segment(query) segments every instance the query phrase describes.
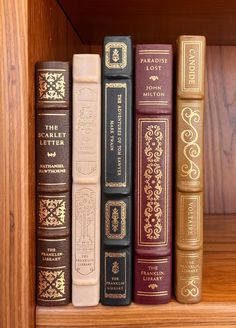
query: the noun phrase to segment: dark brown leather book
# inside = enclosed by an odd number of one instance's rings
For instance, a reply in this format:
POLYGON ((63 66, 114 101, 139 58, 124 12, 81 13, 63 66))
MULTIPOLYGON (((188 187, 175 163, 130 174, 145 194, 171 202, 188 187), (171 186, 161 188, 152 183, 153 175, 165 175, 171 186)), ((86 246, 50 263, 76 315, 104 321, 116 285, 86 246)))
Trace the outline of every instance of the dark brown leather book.
POLYGON ((176 191, 175 196, 176 204, 175 257, 175 292, 177 300, 182 303, 196 303, 201 300, 202 288, 202 257, 203 235, 203 137, 204 90, 205 48, 205 38, 202 36, 181 36, 178 40, 177 89, 176 142, 176 191))
POLYGON ((37 297, 37 304, 46 306, 67 304, 70 300, 71 279, 70 278, 70 239, 71 201, 71 151, 70 147, 71 133, 70 87, 69 72, 69 63, 65 62, 40 62, 36 64, 36 142, 37 170, 36 175, 37 179, 36 183, 37 191, 37 297))
POLYGON ((173 62, 172 45, 156 45, 148 44, 136 46, 136 70, 135 74, 136 110, 136 124, 135 129, 136 133, 135 174, 135 243, 134 274, 134 301, 143 304, 156 304, 168 302, 171 298, 172 250, 172 233, 171 229, 172 221, 172 101, 172 77, 173 73, 172 66, 173 62))

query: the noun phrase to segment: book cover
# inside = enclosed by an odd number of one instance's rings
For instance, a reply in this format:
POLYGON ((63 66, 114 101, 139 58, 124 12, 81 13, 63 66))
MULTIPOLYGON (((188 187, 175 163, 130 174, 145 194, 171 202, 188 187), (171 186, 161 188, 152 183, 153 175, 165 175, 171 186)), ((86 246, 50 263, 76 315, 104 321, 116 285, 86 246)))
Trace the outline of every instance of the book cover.
POLYGON ((70 300, 71 281, 70 277, 71 273, 70 266, 70 228, 71 210, 70 206, 71 198, 71 159, 71 151, 70 147, 71 133, 70 117, 71 113, 70 106, 70 93, 69 62, 40 62, 36 64, 36 143, 37 169, 36 167, 37 209, 36 214, 37 222, 37 304, 46 306, 67 304, 70 300))
POLYGON ((100 222, 101 218, 100 209, 101 193, 100 195, 101 163, 101 63, 100 56, 96 54, 77 54, 73 56, 73 138, 72 161, 72 174, 73 178, 72 193, 72 302, 74 306, 93 306, 99 304, 100 292, 100 222))
POLYGON ((196 303, 201 300, 202 288, 202 258, 203 236, 203 194, 204 190, 203 181, 203 129, 204 107, 204 81, 205 59, 205 37, 201 36, 180 36, 178 40, 177 84, 176 145, 176 190, 175 194, 176 206, 175 261, 175 293, 178 301, 184 303, 196 303))
POLYGON ((122 36, 104 37, 103 58, 103 82, 102 86, 103 100, 102 141, 102 231, 101 236, 102 240, 101 263, 101 300, 102 304, 111 305, 128 305, 131 301, 131 280, 132 272, 131 249, 131 231, 132 209, 132 45, 130 37, 122 36))
POLYGON ((171 298, 172 270, 172 150, 172 93, 173 57, 171 45, 146 44, 136 46, 135 66, 135 137, 136 141, 135 154, 135 226, 134 287, 134 301, 143 304, 156 304, 168 302, 171 298))

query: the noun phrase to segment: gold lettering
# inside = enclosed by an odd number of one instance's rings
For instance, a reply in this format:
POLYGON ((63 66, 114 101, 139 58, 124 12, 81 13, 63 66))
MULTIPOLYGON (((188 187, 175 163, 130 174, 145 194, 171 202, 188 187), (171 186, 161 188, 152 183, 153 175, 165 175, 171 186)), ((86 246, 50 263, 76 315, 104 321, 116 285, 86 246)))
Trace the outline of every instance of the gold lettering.
POLYGON ((194 219, 193 212, 193 204, 191 201, 188 205, 187 212, 187 217, 188 231, 188 235, 193 235, 193 217, 194 219))
POLYGON ((196 61, 195 59, 196 53, 195 49, 191 48, 189 50, 188 68, 188 74, 189 84, 195 84, 196 65, 196 61))
POLYGON ((114 151, 114 122, 112 119, 110 122, 110 138, 109 149, 110 151, 114 151))
POLYGON ((168 62, 168 59, 166 58, 156 58, 146 57, 144 58, 140 58, 140 63, 149 64, 166 63, 168 62))
POLYGON ((58 130, 58 125, 45 125, 45 129, 48 130, 58 130))
POLYGON ((151 91, 155 90, 158 91, 162 90, 162 87, 160 86, 146 85, 146 91, 151 91))
POLYGON ((159 92, 153 91, 155 92, 143 92, 143 96, 146 97, 164 97, 165 95, 165 93, 163 92, 159 92))

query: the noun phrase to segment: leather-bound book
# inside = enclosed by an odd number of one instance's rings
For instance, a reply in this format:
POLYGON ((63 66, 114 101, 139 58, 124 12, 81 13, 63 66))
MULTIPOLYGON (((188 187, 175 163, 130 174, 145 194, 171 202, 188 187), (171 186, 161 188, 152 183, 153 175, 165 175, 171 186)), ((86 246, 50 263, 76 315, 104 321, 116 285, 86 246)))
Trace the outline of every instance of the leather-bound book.
POLYGON ((175 293, 178 301, 184 303, 196 303, 201 300, 202 288, 202 258, 203 236, 203 127, 204 99, 204 80, 205 58, 205 37, 201 36, 180 36, 178 40, 177 84, 176 145, 176 190, 175 195, 176 205, 175 268, 175 293))
POLYGON ((70 133, 71 127, 70 92, 69 66, 69 62, 45 62, 36 63, 36 140, 37 170, 36 174, 37 178, 36 184, 37 190, 37 304, 46 306, 67 304, 70 300, 71 281, 70 258, 70 227, 71 211, 70 207, 71 197, 71 159, 70 161, 71 153, 70 145, 71 139, 70 133))
POLYGON ((122 36, 104 37, 103 62, 103 109, 102 132, 102 229, 101 236, 102 240, 101 263, 101 303, 109 305, 128 305, 131 301, 131 276, 132 272, 131 251, 131 230, 132 208, 132 46, 130 37, 122 36))
POLYGON ((135 151, 135 246, 134 269, 134 301, 143 304, 156 304, 168 302, 171 298, 172 270, 172 175, 172 79, 173 72, 172 68, 173 62, 172 45, 145 44, 136 46, 135 67, 135 135, 136 142, 135 151))
POLYGON ((100 201, 101 197, 100 193, 101 139, 101 63, 100 56, 95 54, 77 54, 73 56, 73 124, 72 173, 73 184, 72 185, 72 302, 74 306, 93 306, 99 304, 100 292, 100 222, 101 218, 100 207, 100 201))

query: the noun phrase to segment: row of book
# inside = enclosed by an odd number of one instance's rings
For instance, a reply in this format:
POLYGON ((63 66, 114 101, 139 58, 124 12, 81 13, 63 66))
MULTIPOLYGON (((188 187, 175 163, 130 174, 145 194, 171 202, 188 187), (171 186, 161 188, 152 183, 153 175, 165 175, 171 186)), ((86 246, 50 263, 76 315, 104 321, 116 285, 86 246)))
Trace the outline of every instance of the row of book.
POLYGON ((104 37, 102 65, 98 54, 77 54, 73 56, 72 79, 72 89, 69 62, 40 62, 36 64, 36 133, 37 155, 37 302, 41 305, 63 305, 71 301, 76 306, 93 306, 101 302, 106 305, 128 305, 132 300, 144 304, 156 304, 170 302, 173 284, 177 301, 184 303, 195 303, 201 300, 202 273, 203 173, 203 134, 205 38, 201 36, 182 36, 178 38, 176 70, 173 64, 173 51, 171 45, 146 44, 136 45, 134 58, 131 38, 124 36, 104 37), (173 78, 177 70, 176 97, 173 97, 173 78), (176 238, 172 246, 172 232, 176 238), (172 273, 172 262, 174 266, 174 281, 172 273), (175 254, 172 259, 172 247, 175 254))

